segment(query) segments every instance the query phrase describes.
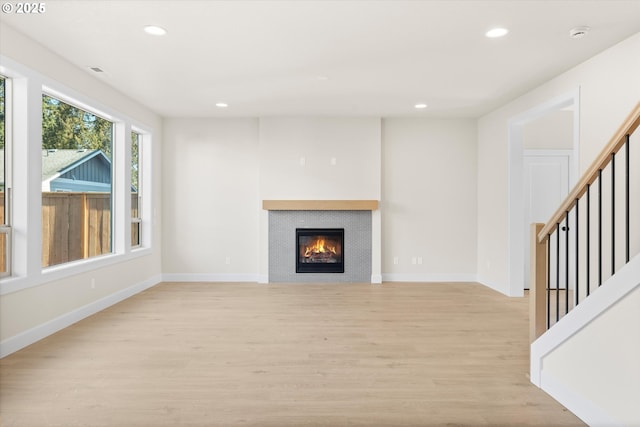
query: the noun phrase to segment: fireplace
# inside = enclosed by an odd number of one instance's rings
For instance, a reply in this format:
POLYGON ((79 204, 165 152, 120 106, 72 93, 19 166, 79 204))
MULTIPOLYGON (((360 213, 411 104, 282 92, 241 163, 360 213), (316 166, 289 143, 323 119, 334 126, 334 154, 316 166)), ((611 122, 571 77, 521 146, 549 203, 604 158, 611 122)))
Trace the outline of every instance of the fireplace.
MULTIPOLYGON (((372 281, 372 211, 346 210, 304 210, 300 211, 292 210, 269 210, 268 215, 269 224, 268 237, 268 276, 264 282, 274 283, 367 283, 372 281), (296 272, 299 250, 297 240, 297 229, 304 231, 315 229, 334 229, 344 230, 344 242, 342 246, 342 253, 344 273, 320 273, 316 272, 302 273, 296 272)), ((309 263, 304 263, 303 267, 309 267, 309 263)))
POLYGON ((324 228, 320 229, 300 228, 296 228, 296 273, 344 273, 344 228, 324 228))

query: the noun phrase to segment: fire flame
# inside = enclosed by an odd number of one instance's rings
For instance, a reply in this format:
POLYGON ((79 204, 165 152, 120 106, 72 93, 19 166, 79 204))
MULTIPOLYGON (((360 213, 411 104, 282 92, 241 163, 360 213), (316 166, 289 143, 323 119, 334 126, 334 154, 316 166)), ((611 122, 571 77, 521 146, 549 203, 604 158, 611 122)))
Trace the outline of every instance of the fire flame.
POLYGON ((331 246, 325 242, 325 239, 319 238, 312 244, 306 247, 304 256, 309 257, 313 255, 313 254, 328 253, 336 254, 337 256, 337 251, 335 246, 331 246))

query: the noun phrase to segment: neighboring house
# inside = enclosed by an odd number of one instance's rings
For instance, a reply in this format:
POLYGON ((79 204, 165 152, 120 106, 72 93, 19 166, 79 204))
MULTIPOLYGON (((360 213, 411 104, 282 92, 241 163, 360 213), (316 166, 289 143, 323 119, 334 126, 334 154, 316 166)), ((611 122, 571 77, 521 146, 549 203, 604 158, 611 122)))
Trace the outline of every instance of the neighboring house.
POLYGON ((100 150, 47 149, 42 151, 42 192, 111 192, 111 160, 100 150))

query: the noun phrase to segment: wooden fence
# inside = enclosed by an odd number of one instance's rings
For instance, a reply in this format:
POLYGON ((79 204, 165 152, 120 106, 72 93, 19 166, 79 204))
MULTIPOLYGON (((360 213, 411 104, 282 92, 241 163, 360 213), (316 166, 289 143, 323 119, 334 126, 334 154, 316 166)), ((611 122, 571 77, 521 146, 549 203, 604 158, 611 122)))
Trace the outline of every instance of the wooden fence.
MULTIPOLYGON (((87 258, 108 253, 112 251, 111 228, 111 193, 80 193, 52 192, 42 194, 42 266, 44 267, 87 258)), ((7 235, 0 233, 0 273, 5 273, 7 269, 6 262, 7 235)), ((140 223, 132 223, 131 240, 132 246, 138 246, 140 223)), ((138 218, 138 193, 132 193, 132 218, 138 218)), ((4 193, 0 192, 0 224, 4 224, 4 193)))
POLYGON ((111 252, 111 193, 63 193, 43 193, 42 198, 42 266, 44 267, 87 258, 111 252))
MULTIPOLYGON (((7 272, 6 257, 7 239, 7 235, 3 233, 0 233, 0 274, 7 272)), ((4 215, 4 192, 0 192, 0 225, 4 223, 5 220, 4 215)))
MULTIPOLYGON (((131 225, 131 246, 134 247, 141 245, 140 236, 140 229, 141 225, 139 221, 133 221, 131 225)), ((138 193, 132 193, 131 198, 131 218, 134 219, 140 218, 139 204, 139 200, 138 193)))

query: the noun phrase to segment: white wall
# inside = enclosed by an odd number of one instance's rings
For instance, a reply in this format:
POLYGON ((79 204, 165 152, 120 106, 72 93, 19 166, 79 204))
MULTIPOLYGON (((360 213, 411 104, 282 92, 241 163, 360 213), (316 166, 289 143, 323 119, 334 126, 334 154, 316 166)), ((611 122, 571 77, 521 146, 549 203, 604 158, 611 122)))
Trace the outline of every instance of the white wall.
POLYGON ((478 258, 477 267, 478 277, 481 282, 505 294, 509 293, 510 285, 517 286, 509 283, 509 189, 509 122, 512 118, 580 88, 580 172, 585 171, 640 98, 640 54, 640 33, 592 58, 478 120, 478 258))
POLYGON ((260 123, 260 198, 265 199, 347 199, 364 199, 379 200, 381 182, 380 161, 381 127, 379 118, 261 118, 260 123), (335 158, 335 166, 330 162, 335 158), (304 165, 300 164, 304 157, 304 165))
MULTIPOLYGON (((3 26, 0 41, 0 54, 21 65, 22 81, 28 81, 36 106, 41 102, 40 93, 42 82, 67 88, 85 99, 126 116, 132 121, 153 133, 151 174, 149 184, 152 191, 154 215, 149 230, 152 234, 153 248, 135 255, 129 253, 90 263, 80 268, 70 266, 57 268, 55 272, 44 274, 40 271, 40 231, 32 224, 38 224, 39 212, 33 209, 28 213, 31 226, 15 233, 27 233, 23 241, 28 244, 28 250, 20 246, 21 259, 16 259, 21 276, 16 279, 3 279, 3 289, 15 289, 0 296, 0 341, 3 354, 17 349, 104 307, 156 283, 161 278, 161 229, 156 221, 161 217, 160 212, 161 189, 159 169, 162 138, 161 118, 92 76, 86 71, 79 69, 8 27, 3 26)), ((39 159, 42 141, 34 136, 25 138, 20 133, 20 139, 14 142, 22 147, 15 152, 36 153, 39 159)), ((23 200, 30 199, 29 206, 39 206, 36 202, 40 196, 38 191, 30 194, 14 194, 16 198, 23 200)), ((26 171, 36 187, 40 186, 39 177, 31 171, 26 171)), ((24 218, 15 218, 18 223, 25 222, 24 218)), ((23 174, 24 170, 15 170, 19 174, 23 174)), ((29 180, 25 172, 23 181, 29 180)), ((21 188, 21 193, 25 192, 28 187, 21 188)), ((8 60, 0 65, 7 67, 8 60)), ((38 130, 30 135, 40 135, 38 130)))
POLYGON ((263 199, 380 199, 380 120, 375 118, 278 118, 254 119, 169 119, 165 121, 164 172, 165 183, 164 214, 165 244, 163 250, 163 269, 167 278, 179 280, 236 280, 264 281, 268 274, 267 213, 260 207, 263 199))
POLYGON ((168 279, 183 280, 227 280, 256 281, 258 269, 259 203, 258 196, 259 174, 258 141, 258 119, 253 119, 165 119, 163 165, 164 191, 163 206, 164 220, 163 271, 168 279))
POLYGON ((163 270, 169 279, 220 280, 252 280, 265 281, 268 273, 267 212, 260 208, 263 199, 366 199, 381 200, 381 207, 373 216, 374 252, 373 274, 384 274, 385 279, 419 281, 432 280, 475 281, 476 255, 476 126, 474 120, 381 119, 373 118, 310 118, 270 117, 258 119, 169 119, 165 121, 164 164, 164 225, 163 270), (411 264, 412 256, 422 257, 422 264, 411 264), (393 264, 393 256, 398 256, 399 264, 393 264), (384 251, 384 267, 380 264, 384 251))
POLYGON ((404 119, 397 118, 383 120, 383 201, 382 205, 383 241, 383 276, 386 281, 474 281, 476 276, 476 175, 477 171, 476 132, 476 120, 444 120, 404 119))

